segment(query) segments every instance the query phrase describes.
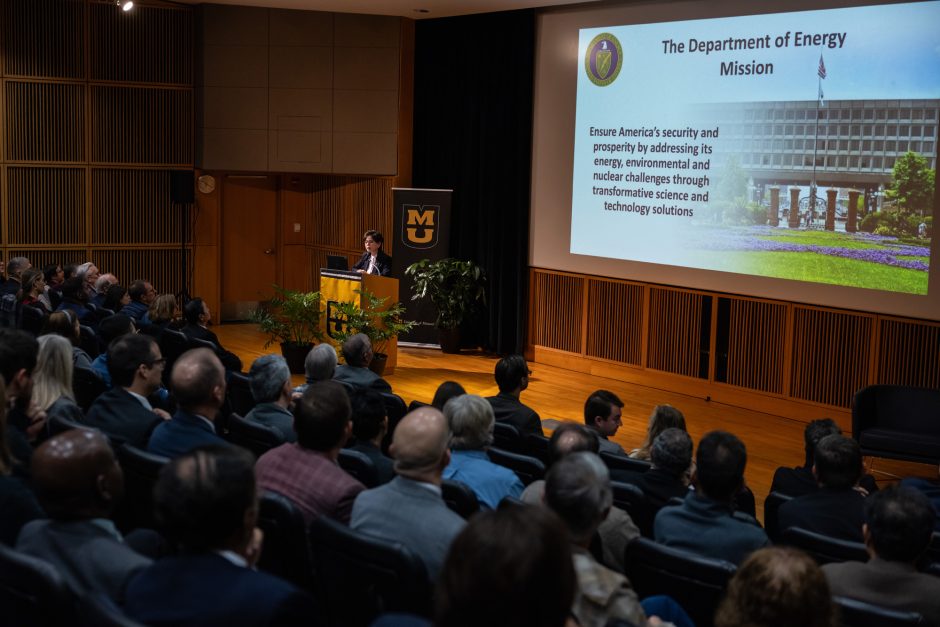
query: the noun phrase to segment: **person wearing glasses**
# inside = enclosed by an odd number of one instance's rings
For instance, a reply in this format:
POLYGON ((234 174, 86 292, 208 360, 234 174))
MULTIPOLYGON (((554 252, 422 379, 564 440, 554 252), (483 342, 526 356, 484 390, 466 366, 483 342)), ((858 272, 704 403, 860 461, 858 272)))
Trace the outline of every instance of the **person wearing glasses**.
POLYGON ((380 232, 373 230, 368 230, 363 236, 363 243, 366 251, 352 268, 362 274, 371 274, 385 276, 390 276, 392 269, 392 257, 382 251, 382 247, 384 239, 380 232))

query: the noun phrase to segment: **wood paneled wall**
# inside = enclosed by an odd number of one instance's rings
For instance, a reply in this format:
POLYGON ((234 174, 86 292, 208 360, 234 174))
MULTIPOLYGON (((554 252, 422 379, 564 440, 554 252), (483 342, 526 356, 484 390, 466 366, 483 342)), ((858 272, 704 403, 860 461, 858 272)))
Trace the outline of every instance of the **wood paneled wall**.
POLYGON ((0 149, 0 257, 27 256, 35 266, 92 260, 103 270, 114 272, 125 284, 136 278, 149 278, 160 291, 176 292, 179 288, 181 211, 170 199, 170 171, 194 168, 193 11, 189 8, 139 4, 128 14, 112 3, 96 0, 0 0, 3 21, 0 51, 0 149))
POLYGON ((603 278, 532 268, 531 275, 528 352, 535 360, 807 421, 824 416, 835 417, 846 430, 850 427, 850 409, 854 393, 865 385, 881 383, 939 388, 940 384, 940 323, 925 321, 603 278))

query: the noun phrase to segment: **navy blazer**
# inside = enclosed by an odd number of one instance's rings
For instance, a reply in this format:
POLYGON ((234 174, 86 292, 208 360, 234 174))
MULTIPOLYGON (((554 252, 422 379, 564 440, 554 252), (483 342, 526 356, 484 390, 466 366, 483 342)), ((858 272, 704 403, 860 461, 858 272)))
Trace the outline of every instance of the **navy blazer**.
POLYGON ((185 454, 198 447, 209 445, 227 445, 228 443, 216 434, 213 425, 208 424, 200 417, 180 409, 176 413, 170 421, 165 421, 157 425, 150 438, 147 449, 149 452, 171 458, 185 454))
POLYGON ((309 626, 318 624, 316 607, 312 598, 287 582, 269 574, 238 566, 215 553, 175 555, 161 559, 132 579, 126 589, 124 610, 127 615, 149 626, 250 627, 265 625, 309 626))
POLYGON ((139 448, 146 448, 151 434, 155 428, 163 421, 158 415, 144 407, 139 400, 118 385, 99 396, 89 410, 84 423, 99 429, 110 437, 116 444, 127 443, 139 448))
MULTIPOLYGON (((379 271, 379 276, 390 276, 392 271, 392 257, 386 254, 381 249, 377 252, 376 259, 376 266, 379 271)), ((366 251, 360 258, 358 262, 353 266, 353 270, 368 270, 370 263, 370 254, 366 251)))

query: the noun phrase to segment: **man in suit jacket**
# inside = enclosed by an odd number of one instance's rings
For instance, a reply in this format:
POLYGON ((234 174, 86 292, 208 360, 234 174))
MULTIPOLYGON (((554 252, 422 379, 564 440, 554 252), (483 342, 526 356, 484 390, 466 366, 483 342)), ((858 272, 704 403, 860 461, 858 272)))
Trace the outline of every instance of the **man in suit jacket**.
POLYGON ((131 302, 121 308, 120 313, 127 315, 136 321, 141 326, 150 324, 149 313, 149 308, 156 298, 157 294, 150 282, 142 280, 135 280, 129 287, 128 292, 131 302))
POLYGON ((864 519, 865 496, 855 488, 863 471, 862 457, 858 443, 854 440, 837 434, 832 434, 821 439, 815 449, 814 473, 820 486, 818 491, 798 497, 781 505, 778 512, 778 524, 781 532, 791 527, 798 527, 828 536, 855 542, 863 542, 862 527, 864 519))
POLYGON ((161 559, 135 577, 127 588, 124 610, 132 618, 148 625, 247 627, 257 625, 317 625, 316 607, 308 595, 276 577, 252 569, 260 554, 263 537, 256 525, 258 512, 257 491, 252 456, 238 447, 207 447, 175 459, 161 475, 154 489, 155 513, 167 535, 181 550, 178 554, 161 559))
POLYGON ((185 352, 175 363, 171 375, 171 388, 180 407, 171 420, 158 424, 151 436, 147 448, 152 453, 169 457, 176 457, 201 446, 219 444, 223 446, 226 442, 215 433, 214 421, 224 401, 226 388, 224 367, 211 349, 201 348, 185 352))
POLYGON ((442 413, 432 407, 422 407, 406 415, 396 427, 391 448, 398 476, 388 484, 360 493, 355 502, 350 526, 358 531, 404 544, 425 563, 431 582, 437 579, 451 543, 465 525, 465 521, 447 507, 441 497, 442 471, 450 462, 449 440, 450 433, 442 413))
POLYGON ((215 333, 206 328, 211 319, 211 313, 207 304, 200 298, 194 298, 185 305, 183 314, 186 324, 181 330, 188 338, 201 340, 211 343, 215 348, 216 353, 226 370, 240 372, 242 368, 242 362, 238 356, 222 347, 215 333))
POLYGON ((851 562, 827 564, 823 568, 833 594, 856 599, 892 609, 919 612, 929 625, 940 625, 940 581, 934 576, 917 572, 915 563, 930 542, 935 516, 927 499, 916 491, 901 487, 889 487, 869 497, 866 502, 863 534, 870 559, 867 563, 851 562))
POLYGON ((138 448, 146 448, 152 431, 161 421, 171 419, 164 410, 153 408, 148 398, 161 387, 161 379, 165 364, 158 345, 149 335, 129 334, 118 338, 108 349, 108 368, 114 387, 98 397, 89 410, 85 423, 103 431, 117 444, 126 442, 138 448))
POLYGON ((349 399, 344 387, 332 380, 311 384, 295 404, 294 413, 297 442, 284 444, 262 455, 256 465, 259 487, 278 493, 296 503, 307 523, 323 515, 348 525, 355 497, 366 487, 339 467, 337 461, 340 450, 349 438, 351 431, 349 399))
POLYGON ((270 354, 258 358, 253 362, 249 372, 251 394, 257 405, 245 416, 246 420, 270 427, 279 433, 283 442, 296 442, 296 436, 293 426, 293 416, 289 409, 292 395, 292 391, 289 368, 284 358, 280 355, 270 354))
POLYGON ((623 403, 614 393, 606 390, 597 390, 591 394, 585 402, 584 411, 584 420, 586 425, 598 434, 600 445, 600 452, 604 452, 626 456, 626 453, 620 445, 608 439, 616 433, 622 424, 621 420, 623 403))
POLYGON ((510 355, 499 360, 495 367, 494 376, 499 389, 499 394, 486 399, 492 407, 496 421, 512 425, 522 434, 531 433, 539 435, 544 435, 538 414, 519 400, 521 394, 528 386, 528 378, 531 373, 523 356, 519 355, 510 355))
POLYGON ((392 389, 388 383, 368 368, 373 356, 371 342, 365 334, 359 333, 351 336, 344 341, 341 348, 345 363, 337 367, 333 379, 357 387, 367 387, 380 392, 391 393, 392 389))
POLYGON ((109 518, 115 503, 123 493, 123 475, 105 435, 93 430, 75 429, 55 436, 41 445, 32 457, 33 484, 50 519, 33 521, 23 528, 17 542, 17 550, 52 563, 78 596, 102 594, 119 604, 123 601, 125 586, 132 576, 150 565, 151 561, 128 547, 109 518))
POLYGON ((362 274, 371 274, 385 276, 390 276, 392 268, 392 258, 381 250, 384 240, 383 236, 380 232, 373 230, 368 230, 363 237, 363 243, 365 251, 359 260, 352 268, 362 274))
POLYGON ((611 472, 613 479, 636 485, 644 492, 647 502, 654 514, 667 504, 673 498, 685 498, 689 491, 687 479, 692 459, 693 443, 688 433, 678 428, 668 428, 655 438, 650 450, 652 466, 647 472, 625 471, 611 472))
POLYGON ((388 429, 388 419, 385 405, 380 393, 367 388, 357 388, 350 392, 350 399, 352 411, 352 426, 355 443, 350 449, 364 454, 372 461, 377 471, 380 484, 389 483, 395 476, 392 460, 384 455, 381 448, 388 429))

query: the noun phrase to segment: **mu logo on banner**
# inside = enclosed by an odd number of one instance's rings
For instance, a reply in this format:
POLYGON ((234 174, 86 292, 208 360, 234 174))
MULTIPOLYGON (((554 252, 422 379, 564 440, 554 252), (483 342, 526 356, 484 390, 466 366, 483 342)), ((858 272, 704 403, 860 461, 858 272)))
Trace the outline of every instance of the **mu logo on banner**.
POLYGON ((439 221, 441 213, 439 205, 419 205, 403 204, 402 209, 402 241, 406 246, 416 249, 429 249, 437 246, 440 227, 439 221))

